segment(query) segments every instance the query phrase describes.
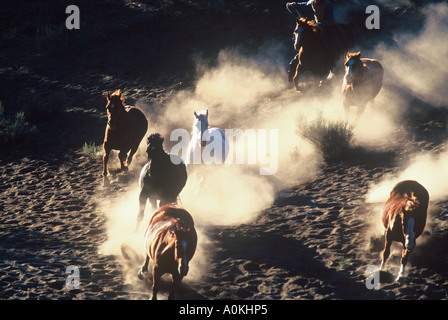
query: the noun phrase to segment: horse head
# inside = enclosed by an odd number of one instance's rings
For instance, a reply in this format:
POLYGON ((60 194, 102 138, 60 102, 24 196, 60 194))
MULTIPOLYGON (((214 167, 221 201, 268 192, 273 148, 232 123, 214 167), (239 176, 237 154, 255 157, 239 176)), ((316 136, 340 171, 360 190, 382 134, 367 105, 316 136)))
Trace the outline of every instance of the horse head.
POLYGON ((177 219, 177 220, 170 228, 170 232, 172 236, 175 240, 175 261, 177 262, 179 275, 182 277, 186 276, 189 270, 189 257, 188 252, 191 250, 190 245, 191 234, 193 227, 185 223, 181 219, 177 219))
POLYGON ((147 149, 146 151, 148 155, 148 159, 152 159, 159 154, 163 152, 164 152, 163 146, 164 138, 158 133, 154 133, 150 135, 149 135, 147 139, 147 149))
POLYGON ((206 143, 202 138, 203 133, 207 130, 209 126, 208 119, 208 109, 204 111, 199 112, 199 115, 195 110, 194 112, 195 120, 193 129, 200 138, 202 147, 205 147, 206 143))
POLYGON ((359 70, 362 70, 363 64, 361 60, 361 52, 353 53, 347 52, 344 63, 345 69, 345 80, 347 85, 352 87, 353 90, 353 83, 360 74, 359 70))
POLYGON ((297 52, 298 51, 307 37, 310 33, 318 33, 320 29, 319 28, 313 21, 308 21, 308 18, 297 18, 296 22, 296 26, 294 30, 294 48, 297 52))
POLYGON ((107 93, 107 103, 106 107, 108 118, 108 124, 111 129, 115 128, 117 123, 117 119, 119 121, 120 116, 125 112, 124 99, 121 95, 121 90, 116 90, 113 94, 107 93))

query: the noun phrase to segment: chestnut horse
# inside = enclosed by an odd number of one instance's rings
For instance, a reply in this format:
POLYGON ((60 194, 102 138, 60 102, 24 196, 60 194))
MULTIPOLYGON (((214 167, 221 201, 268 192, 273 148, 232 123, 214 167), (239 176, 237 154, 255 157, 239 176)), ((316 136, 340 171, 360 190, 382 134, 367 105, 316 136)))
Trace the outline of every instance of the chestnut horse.
POLYGON ((186 184, 187 178, 187 172, 186 167, 183 161, 178 155, 165 153, 163 146, 163 137, 157 133, 153 133, 147 139, 147 145, 148 162, 141 170, 139 181, 140 190, 139 199, 139 208, 136 231, 143 218, 147 200, 149 201, 154 211, 157 207, 157 200, 160 200, 159 207, 168 203, 175 203, 178 196, 186 184))
POLYGON ((384 267, 384 265, 390 254, 390 248, 393 241, 401 242, 403 246, 401 262, 401 267, 398 275, 397 280, 404 276, 405 267, 410 253, 415 247, 417 238, 422 234, 426 224, 427 212, 429 200, 429 193, 422 185, 415 181, 409 180, 404 180, 395 185, 382 211, 382 222, 385 229, 385 243, 380 270, 384 267))
POLYGON ((361 58, 361 52, 353 53, 348 52, 345 57, 344 65, 345 67, 345 74, 342 87, 343 101, 343 105, 347 120, 349 117, 350 106, 358 106, 357 115, 355 121, 356 123, 363 113, 368 102, 373 101, 380 91, 382 87, 383 79, 383 68, 379 61, 373 59, 361 58))
POLYGON ((323 28, 305 18, 297 18, 294 33, 294 48, 299 54, 290 62, 290 72, 294 74, 292 81, 297 91, 299 91, 299 78, 304 72, 308 71, 312 73, 315 77, 319 79, 321 84, 325 81, 331 71, 337 73, 336 69, 338 66, 337 61, 352 44, 354 40, 354 26, 350 24, 337 24, 323 28), (327 35, 323 37, 323 32, 327 35))
POLYGON ((153 261, 153 268, 152 272, 153 282, 153 294, 152 299, 156 301, 161 276, 166 273, 172 274, 172 285, 169 294, 168 299, 174 299, 176 290, 182 280, 187 274, 189 270, 189 264, 195 252, 197 244, 197 235, 192 216, 184 209, 178 206, 172 204, 168 204, 161 207, 153 213, 144 237, 144 242, 146 253, 145 261, 141 269, 138 273, 139 279, 144 279, 144 273, 148 273, 149 260, 153 261))
POLYGON ((131 163, 133 156, 138 149, 139 145, 147 130, 148 122, 143 112, 136 108, 124 105, 124 100, 121 96, 121 91, 117 90, 111 95, 107 94, 107 103, 106 107, 108 118, 103 145, 104 150, 103 163, 103 181, 104 185, 108 185, 109 181, 107 177, 107 165, 111 150, 119 150, 119 158, 122 171, 126 171, 131 163))

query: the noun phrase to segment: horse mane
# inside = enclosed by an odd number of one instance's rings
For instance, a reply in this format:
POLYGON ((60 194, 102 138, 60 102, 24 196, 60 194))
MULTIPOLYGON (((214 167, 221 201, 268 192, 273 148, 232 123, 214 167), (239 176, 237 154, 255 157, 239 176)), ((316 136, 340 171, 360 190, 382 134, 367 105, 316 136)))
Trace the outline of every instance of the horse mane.
POLYGON ((421 202, 415 195, 413 191, 411 194, 405 193, 395 192, 391 192, 390 197, 385 206, 383 210, 389 213, 392 220, 394 220, 396 215, 401 215, 407 212, 417 212, 418 214, 421 202))
POLYGON ((314 32, 318 32, 318 25, 312 20, 308 20, 308 18, 297 18, 296 22, 300 25, 306 24, 308 27, 312 28, 313 33, 314 32))
POLYGON ((119 100, 121 107, 122 105, 124 109, 125 108, 125 104, 124 101, 125 101, 124 97, 122 97, 120 89, 116 90, 111 94, 107 93, 107 98, 110 102, 113 99, 116 104, 119 100))
POLYGON ((159 133, 153 133, 149 135, 147 139, 147 144, 163 145, 164 139, 159 133))
POLYGON ((173 223, 177 223, 181 220, 181 223, 189 228, 194 228, 194 222, 187 212, 181 207, 175 204, 171 203, 172 204, 167 204, 159 208, 153 215, 150 220, 150 223, 154 223, 158 221, 165 220, 169 220, 173 222, 173 223))
POLYGON ((345 57, 345 62, 346 62, 353 58, 358 59, 362 58, 361 57, 361 52, 347 52, 346 56, 345 57))
POLYGON ((414 211, 419 207, 420 203, 420 202, 414 194, 414 192, 412 192, 411 195, 406 194, 404 197, 406 201, 405 205, 404 207, 405 211, 414 211))

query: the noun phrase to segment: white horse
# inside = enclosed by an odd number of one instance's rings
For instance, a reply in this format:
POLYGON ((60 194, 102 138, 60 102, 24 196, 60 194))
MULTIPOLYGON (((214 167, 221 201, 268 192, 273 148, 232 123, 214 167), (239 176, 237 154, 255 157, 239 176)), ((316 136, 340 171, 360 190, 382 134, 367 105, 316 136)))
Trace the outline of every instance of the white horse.
POLYGON ((188 146, 187 153, 187 157, 185 160, 186 166, 193 164, 224 164, 229 152, 229 142, 225 135, 224 131, 215 127, 210 128, 208 120, 208 109, 198 113, 194 111, 195 120, 194 121, 191 139, 188 146))

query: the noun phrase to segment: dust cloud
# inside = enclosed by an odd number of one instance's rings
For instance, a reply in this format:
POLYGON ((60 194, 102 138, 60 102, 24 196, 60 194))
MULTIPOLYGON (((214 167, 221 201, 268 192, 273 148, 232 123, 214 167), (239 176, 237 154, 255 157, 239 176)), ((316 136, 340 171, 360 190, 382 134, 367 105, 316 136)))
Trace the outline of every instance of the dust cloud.
MULTIPOLYGON (((190 266, 190 273, 184 281, 198 281, 206 272, 208 257, 206 248, 210 243, 206 233, 210 227, 220 225, 232 226, 253 221, 274 203, 277 191, 311 180, 316 176, 322 165, 322 157, 313 146, 296 133, 297 118, 311 120, 319 114, 330 120, 345 121, 341 92, 342 79, 332 80, 332 88, 327 95, 308 95, 295 93, 287 80, 286 67, 282 46, 268 45, 257 55, 248 58, 236 50, 224 50, 218 56, 216 66, 208 70, 198 79, 194 88, 173 92, 161 102, 140 102, 139 106, 145 110, 149 120, 149 133, 158 132, 165 138, 164 148, 168 153, 176 142, 170 140, 170 133, 175 129, 184 129, 191 133, 194 120, 193 112, 208 109, 210 126, 223 129, 260 130, 278 130, 278 142, 272 152, 276 152, 277 170, 273 175, 259 175, 260 159, 254 164, 232 164, 201 166, 190 168, 187 184, 180 196, 180 204, 194 216, 199 237, 199 246, 190 266)), ((443 4, 428 6, 426 24, 419 34, 398 35, 394 48, 381 43, 372 52, 363 52, 363 57, 378 59, 385 69, 384 85, 374 103, 369 105, 359 123, 354 129, 356 144, 368 148, 383 148, 389 144, 393 145, 405 132, 400 120, 410 100, 415 96, 430 103, 447 105, 446 70, 441 67, 447 65, 448 47, 444 36, 447 32, 448 6, 443 4)), ((138 232, 134 233, 138 209, 138 187, 135 183, 135 188, 124 193, 112 203, 101 203, 98 208, 108 216, 108 238, 99 253, 122 255, 125 259, 128 281, 137 287, 143 286, 136 279, 136 274, 144 260, 143 235, 145 227, 153 210, 148 202, 143 221, 138 232)), ((448 169, 443 169, 448 152, 438 155, 428 154, 416 155, 408 168, 398 175, 386 176, 378 185, 372 185, 366 198, 368 203, 384 203, 393 185, 403 178, 417 180, 427 188, 432 198, 445 197, 448 169)), ((135 171, 145 163, 144 147, 147 142, 143 141, 135 162, 135 171)), ((234 151, 239 144, 247 143, 245 139, 236 139, 231 147, 234 151)), ((247 144, 242 150, 253 150, 247 144)))
MULTIPOLYGON (((386 85, 394 89, 389 93, 398 107, 395 116, 399 118, 405 111, 405 107, 409 105, 411 100, 416 97, 421 100, 436 107, 448 107, 448 88, 446 84, 448 80, 448 71, 444 66, 448 65, 448 40, 445 35, 448 31, 448 5, 443 3, 426 6, 424 10, 426 18, 422 30, 417 34, 405 34, 397 35, 395 40, 396 46, 389 48, 383 44, 379 45, 376 50, 377 55, 386 67, 387 81, 386 85)), ((404 179, 416 180, 422 184, 428 191, 432 200, 440 200, 448 197, 446 186, 448 179, 448 171, 445 164, 447 160, 448 154, 445 146, 443 150, 432 150, 426 151, 420 150, 414 155, 409 156, 406 163, 401 164, 405 168, 394 175, 386 175, 379 183, 372 186, 367 196, 368 202, 385 201, 394 185, 404 179)))

